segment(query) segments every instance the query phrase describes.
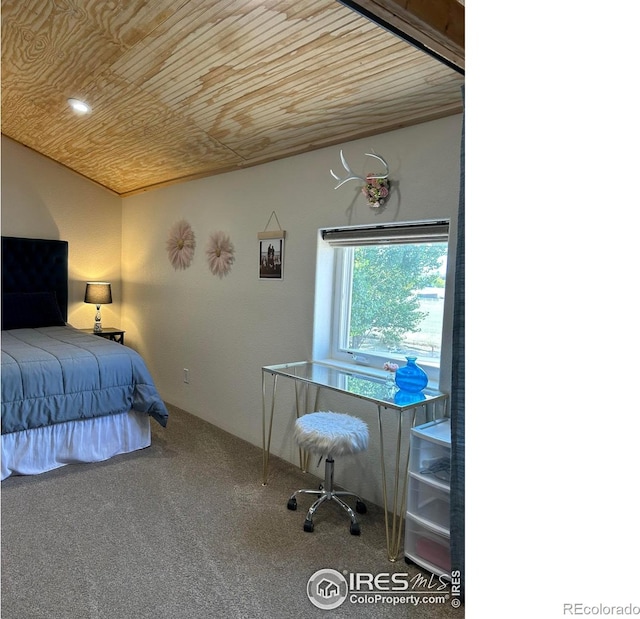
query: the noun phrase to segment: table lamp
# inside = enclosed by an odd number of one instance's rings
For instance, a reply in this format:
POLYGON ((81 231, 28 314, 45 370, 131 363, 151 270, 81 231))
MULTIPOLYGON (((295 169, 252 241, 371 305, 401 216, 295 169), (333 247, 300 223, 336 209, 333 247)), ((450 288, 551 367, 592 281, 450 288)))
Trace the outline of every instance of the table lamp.
POLYGON ((95 317, 94 332, 98 333, 102 332, 100 308, 102 304, 108 304, 112 303, 111 286, 110 282, 87 282, 86 287, 84 302, 96 305, 96 309, 97 309, 95 317))

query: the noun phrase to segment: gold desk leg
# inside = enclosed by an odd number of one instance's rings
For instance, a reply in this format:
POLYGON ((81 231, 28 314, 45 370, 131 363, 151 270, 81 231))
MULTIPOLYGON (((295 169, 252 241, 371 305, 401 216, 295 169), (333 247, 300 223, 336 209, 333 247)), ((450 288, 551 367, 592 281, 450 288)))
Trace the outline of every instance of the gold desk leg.
MULTIPOLYGON (((319 398, 320 388, 318 385, 315 389, 315 396, 312 411, 318 411, 318 402, 319 398)), ((305 465, 305 472, 307 471, 309 463, 310 456, 310 452, 306 452, 305 465)), ((308 396, 308 392, 307 390, 307 394, 308 396)))
MULTIPOLYGON (((393 497, 390 509, 387 491, 386 466, 384 452, 384 442, 382 424, 382 406, 378 405, 378 414, 380 441, 381 465, 383 493, 383 502, 385 518, 385 526, 388 560, 394 563, 398 559, 402 542, 402 531, 406 506, 407 483, 409 459, 409 452, 408 447, 404 466, 400 467, 400 461, 402 442, 402 413, 397 411, 398 422, 393 485, 393 497)), ((416 408, 412 409, 411 427, 415 426, 416 408)))
POLYGON ((262 486, 267 485, 269 461, 271 437, 277 386, 277 380, 278 376, 274 373, 272 376, 273 381, 271 399, 270 417, 267 434, 266 421, 266 392, 265 371, 262 375, 262 427, 263 449, 263 479, 262 486))
MULTIPOLYGON (((299 458, 301 470, 306 473, 308 471, 309 465, 310 453, 303 450, 304 449, 299 448, 299 458)), ((309 408, 308 406, 310 385, 306 384, 303 388, 305 389, 305 395, 304 399, 305 405, 305 412, 309 412, 309 408)), ((294 387, 296 398, 296 417, 300 418, 300 407, 297 383, 294 387)), ((316 386, 313 411, 317 411, 318 401, 320 388, 316 386)))

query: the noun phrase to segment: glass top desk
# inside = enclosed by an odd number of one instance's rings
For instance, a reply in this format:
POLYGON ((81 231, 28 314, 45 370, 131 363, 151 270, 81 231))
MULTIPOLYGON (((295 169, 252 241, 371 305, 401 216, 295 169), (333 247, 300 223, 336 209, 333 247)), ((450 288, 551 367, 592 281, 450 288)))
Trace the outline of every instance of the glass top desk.
MULTIPOLYGON (((278 380, 281 377, 294 380, 295 388, 296 416, 316 410, 320 389, 326 389, 363 400, 377 406, 384 508, 388 559, 395 562, 399 556, 402 539, 402 526, 406 504, 407 479, 409 459, 408 440, 403 438, 403 420, 409 415, 410 427, 414 426, 418 409, 424 408, 427 421, 447 416, 448 394, 428 388, 416 394, 399 391, 396 386, 385 379, 317 362, 304 361, 262 367, 262 419, 263 441, 263 485, 268 482, 270 447, 278 380), (388 468, 385 458, 385 438, 395 442, 392 461, 391 496, 387 493, 387 478, 388 468), (310 410, 301 410, 301 399, 298 386, 315 388, 315 400, 310 410), (397 424, 394 437, 388 430, 383 431, 382 419, 385 412, 397 415, 397 424), (270 411, 267 420, 267 383, 270 376, 272 380, 270 411), (404 445, 406 456, 401 463, 401 452, 404 445)), ((300 468, 306 471, 308 455, 300 452, 300 468)), ((309 409, 309 398, 305 396, 305 408, 309 409)))

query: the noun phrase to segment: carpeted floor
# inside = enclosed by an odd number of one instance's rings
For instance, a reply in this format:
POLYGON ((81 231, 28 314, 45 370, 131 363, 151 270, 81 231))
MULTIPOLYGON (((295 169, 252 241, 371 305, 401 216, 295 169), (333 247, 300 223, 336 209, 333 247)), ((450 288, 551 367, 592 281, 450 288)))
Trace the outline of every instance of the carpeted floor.
MULTIPOLYGON (((448 599, 442 604, 433 601, 414 606, 407 602, 375 601, 355 604, 348 598, 340 607, 329 611, 314 607, 306 595, 307 580, 318 570, 329 567, 343 573, 408 573, 407 579, 430 575, 402 561, 392 564, 386 560, 383 510, 372 505, 360 518, 362 536, 351 536, 348 517, 335 506, 324 506, 316 513, 314 533, 301 530, 308 498, 300 498, 298 512, 286 509, 287 497, 296 489, 315 486, 319 481, 286 462, 272 457, 270 484, 261 486, 262 450, 170 405, 170 420, 166 430, 153 423, 152 447, 139 452, 120 456, 104 463, 73 465, 35 477, 13 477, 2 482, 2 606, 2 619, 159 619, 339 617, 404 617, 463 618, 464 609, 453 609, 448 599)), ((416 589, 421 597, 449 594, 423 582, 416 589)))

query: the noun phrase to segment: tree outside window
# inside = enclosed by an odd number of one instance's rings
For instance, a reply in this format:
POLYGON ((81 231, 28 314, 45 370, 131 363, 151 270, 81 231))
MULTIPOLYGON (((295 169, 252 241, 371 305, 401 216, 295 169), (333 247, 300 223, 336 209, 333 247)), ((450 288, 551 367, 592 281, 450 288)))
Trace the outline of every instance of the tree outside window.
POLYGON ((439 361, 442 333, 442 320, 444 304, 445 269, 447 244, 442 242, 430 243, 367 245, 354 248, 351 278, 351 303, 348 312, 348 341, 345 346, 351 350, 379 353, 396 353, 400 355, 411 352, 426 360, 439 361))

